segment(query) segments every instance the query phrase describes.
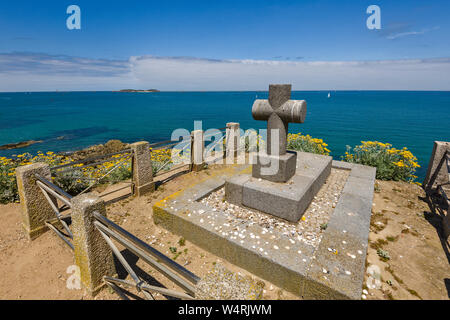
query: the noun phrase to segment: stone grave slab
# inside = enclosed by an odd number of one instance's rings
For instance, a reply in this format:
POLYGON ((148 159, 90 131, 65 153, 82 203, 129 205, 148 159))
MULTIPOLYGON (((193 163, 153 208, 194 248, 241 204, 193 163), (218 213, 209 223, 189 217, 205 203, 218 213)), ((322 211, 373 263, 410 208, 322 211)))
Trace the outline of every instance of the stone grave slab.
MULTIPOLYGON (((336 161, 332 161, 332 168, 341 174, 348 173, 340 191, 335 194, 336 199, 323 230, 319 231, 316 238, 311 241, 297 233, 294 239, 290 233, 291 226, 278 228, 255 222, 248 218, 240 218, 225 210, 220 210, 204 201, 210 195, 223 189, 226 181, 236 177, 250 175, 252 168, 248 165, 234 165, 213 174, 207 178, 156 203, 153 208, 153 218, 155 223, 222 258, 305 299, 360 299, 363 283, 376 169, 364 166, 336 161)), ((314 209, 314 199, 304 216, 308 216, 314 209)), ((327 183, 321 188, 331 188, 331 184, 327 183)), ((278 218, 267 215, 267 221, 278 218)), ((286 222, 276 222, 282 225, 286 222)))

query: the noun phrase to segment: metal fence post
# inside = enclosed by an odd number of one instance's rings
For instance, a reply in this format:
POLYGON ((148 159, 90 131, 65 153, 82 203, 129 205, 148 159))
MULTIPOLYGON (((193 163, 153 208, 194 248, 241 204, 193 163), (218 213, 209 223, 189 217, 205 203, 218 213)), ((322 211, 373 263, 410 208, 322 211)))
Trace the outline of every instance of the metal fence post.
POLYGON ((102 289, 104 285, 103 277, 115 275, 115 270, 113 257, 111 249, 101 234, 97 229, 94 223, 96 219, 93 212, 97 212, 106 217, 106 208, 103 200, 95 195, 87 193, 77 196, 71 199, 72 207, 72 226, 75 263, 80 269, 80 280, 82 284, 93 297, 102 289))
POLYGON ((153 180, 153 171, 152 164, 150 147, 149 143, 145 141, 142 141, 131 144, 130 146, 133 151, 132 169, 133 173, 133 195, 141 196, 149 192, 153 192, 155 190, 155 186, 153 180))
MULTIPOLYGON (((48 219, 54 218, 55 214, 51 206, 40 189, 36 182, 36 174, 37 174, 51 181, 51 174, 49 165, 45 163, 35 163, 29 165, 18 167, 16 170, 16 175, 18 191, 20 199, 23 227, 29 239, 33 240, 49 229, 45 224, 48 219)), ((49 195, 49 197, 56 205, 56 199, 49 195)))
POLYGON ((194 130, 191 134, 191 171, 199 171, 203 169, 205 164, 204 159, 204 145, 203 130, 194 130))
POLYGON ((233 164, 234 160, 238 153, 239 142, 240 136, 240 127, 239 123, 229 122, 231 123, 227 123, 226 128, 226 163, 229 164, 233 164))

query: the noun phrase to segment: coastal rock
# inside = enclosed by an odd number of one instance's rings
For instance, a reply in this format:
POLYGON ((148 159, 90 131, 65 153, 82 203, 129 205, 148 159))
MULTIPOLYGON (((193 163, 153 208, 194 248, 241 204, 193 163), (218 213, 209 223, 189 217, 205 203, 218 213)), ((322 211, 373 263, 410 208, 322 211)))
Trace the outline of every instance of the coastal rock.
POLYGON ((34 144, 44 142, 41 140, 36 141, 34 140, 27 140, 29 141, 24 141, 16 143, 12 143, 3 145, 0 146, 0 150, 8 150, 22 148, 27 147, 34 144))
POLYGON ((79 151, 75 151, 70 157, 75 161, 87 158, 87 157, 91 157, 113 153, 118 152, 128 147, 128 144, 124 143, 119 140, 110 140, 103 145, 95 145, 79 151))

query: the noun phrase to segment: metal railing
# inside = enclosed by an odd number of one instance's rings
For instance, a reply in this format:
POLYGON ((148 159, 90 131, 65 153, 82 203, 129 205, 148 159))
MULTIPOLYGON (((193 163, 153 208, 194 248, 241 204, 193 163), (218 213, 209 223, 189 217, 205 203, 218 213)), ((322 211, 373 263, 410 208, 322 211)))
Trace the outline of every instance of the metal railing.
POLYGON ((189 166, 190 169, 190 163, 174 164, 173 162, 175 157, 179 156, 181 153, 189 147, 192 151, 192 136, 185 136, 178 139, 180 140, 175 142, 172 140, 168 140, 154 143, 150 144, 151 151, 158 150, 163 150, 172 149, 176 146, 181 144, 182 145, 181 149, 178 149, 174 152, 172 152, 171 157, 157 167, 154 173, 154 177, 157 177, 161 175, 170 173, 174 171, 180 170, 181 168, 189 166), (171 167, 167 169, 170 165, 171 167))
MULTIPOLYGON (((56 176, 59 174, 71 172, 79 172, 84 169, 90 167, 95 167, 102 164, 109 162, 113 160, 118 160, 113 156, 124 155, 124 158, 120 159, 117 164, 115 164, 113 168, 109 170, 103 175, 101 177, 97 178, 80 177, 80 179, 93 181, 86 188, 81 191, 78 195, 85 193, 91 189, 100 182, 117 169, 125 165, 128 160, 132 160, 133 154, 133 149, 124 149, 122 151, 95 156, 65 164, 52 167, 50 169, 52 173, 52 176, 56 176)), ((133 183, 134 182, 130 182, 128 187, 132 187, 133 183)), ((133 172, 130 173, 133 175, 133 172)))
POLYGON ((94 224, 110 247, 113 253, 131 277, 132 281, 125 280, 107 276, 104 277, 105 283, 113 289, 123 299, 128 299, 120 285, 131 288, 136 288, 138 292, 143 292, 145 299, 154 299, 152 293, 158 293, 167 296, 182 299, 194 299, 195 285, 201 280, 197 276, 157 250, 113 222, 98 212, 94 212, 94 217, 96 220, 94 224), (144 261, 180 287, 186 291, 184 292, 169 289, 150 285, 139 277, 123 256, 112 240, 114 240, 144 261))
POLYGON ((35 175, 36 179, 36 183, 44 195, 49 204, 53 210, 55 214, 56 218, 54 219, 45 221, 45 225, 50 229, 56 233, 73 251, 74 248, 71 240, 73 240, 73 235, 68 224, 66 220, 70 220, 70 215, 62 215, 61 212, 62 209, 58 206, 57 200, 59 200, 65 205, 71 209, 71 202, 72 196, 70 195, 60 188, 40 175, 35 175), (60 223, 67 234, 62 233, 55 224, 58 222, 60 223))

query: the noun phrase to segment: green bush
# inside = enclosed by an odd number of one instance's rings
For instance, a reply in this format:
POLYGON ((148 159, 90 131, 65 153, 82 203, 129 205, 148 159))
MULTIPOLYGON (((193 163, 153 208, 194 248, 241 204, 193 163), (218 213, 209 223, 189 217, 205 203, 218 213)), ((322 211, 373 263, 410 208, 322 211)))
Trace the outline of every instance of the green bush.
POLYGON ((388 180, 412 182, 418 177, 414 175, 416 168, 421 167, 417 162, 417 158, 405 147, 401 149, 392 148, 392 144, 375 141, 361 141, 362 144, 354 147, 353 149, 349 146, 347 146, 347 150, 345 154, 342 158, 343 161, 376 167, 377 169, 376 178, 382 180, 388 180))

